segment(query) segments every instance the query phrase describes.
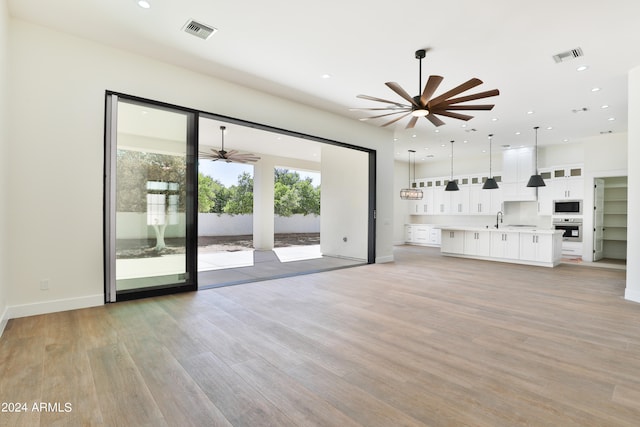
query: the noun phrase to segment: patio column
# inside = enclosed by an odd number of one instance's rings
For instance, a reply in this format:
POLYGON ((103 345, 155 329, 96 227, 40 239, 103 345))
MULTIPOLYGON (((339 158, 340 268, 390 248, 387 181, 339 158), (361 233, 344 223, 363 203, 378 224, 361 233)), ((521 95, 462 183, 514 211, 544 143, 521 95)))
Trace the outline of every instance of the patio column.
POLYGON ((261 155, 261 159, 254 165, 254 196, 253 200, 254 204, 253 213, 253 245, 256 250, 272 250, 274 246, 274 172, 275 164, 272 158, 261 155))

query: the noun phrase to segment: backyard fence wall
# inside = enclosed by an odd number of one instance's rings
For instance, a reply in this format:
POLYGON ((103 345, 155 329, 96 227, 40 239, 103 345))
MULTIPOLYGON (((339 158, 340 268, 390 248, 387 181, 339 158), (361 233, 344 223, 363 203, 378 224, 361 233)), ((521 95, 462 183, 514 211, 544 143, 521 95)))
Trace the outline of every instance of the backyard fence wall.
MULTIPOLYGON (((253 215, 235 215, 207 213, 199 213, 198 218, 199 236, 220 236, 253 235, 253 215)), ((154 238, 155 234, 152 226, 147 226, 147 213, 118 212, 116 219, 118 223, 117 232, 117 239, 137 239, 154 238)), ((274 232, 279 234, 294 233, 320 233, 320 216, 310 215, 294 215, 290 217, 274 216, 274 232)), ((179 226, 171 225, 167 226, 165 233, 165 238, 178 237, 183 237, 178 235, 179 230, 184 230, 185 219, 184 214, 179 214, 179 226)))

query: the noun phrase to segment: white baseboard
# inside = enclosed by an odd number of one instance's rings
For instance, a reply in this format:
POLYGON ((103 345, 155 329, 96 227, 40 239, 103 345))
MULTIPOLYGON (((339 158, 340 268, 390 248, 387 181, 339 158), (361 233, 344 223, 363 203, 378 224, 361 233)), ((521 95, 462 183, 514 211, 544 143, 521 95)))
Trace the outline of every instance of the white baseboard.
POLYGON ((631 301, 635 302, 640 303, 640 290, 634 289, 630 289, 628 286, 625 290, 625 294, 624 298, 631 301))
POLYGON ((9 306, 7 310, 7 319, 17 318, 43 314, 79 309, 104 305, 104 294, 98 294, 89 296, 40 302, 20 305, 9 306))
POLYGON ((386 256, 376 257, 375 262, 376 263, 385 263, 394 262, 394 257, 393 255, 390 255, 386 256))
POLYGON ((5 307, 5 309, 1 316, 0 317, 0 337, 1 337, 4 331, 6 326, 9 319, 8 314, 8 307, 5 307))

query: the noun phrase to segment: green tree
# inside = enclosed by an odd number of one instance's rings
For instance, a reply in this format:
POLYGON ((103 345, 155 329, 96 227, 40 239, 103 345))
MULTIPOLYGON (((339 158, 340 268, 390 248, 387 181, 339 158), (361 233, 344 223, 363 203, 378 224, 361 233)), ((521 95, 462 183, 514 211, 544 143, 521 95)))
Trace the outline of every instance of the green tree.
POLYGON ((230 195, 222 212, 233 215, 240 214, 253 214, 253 179, 248 172, 244 172, 238 176, 238 184, 230 187, 229 189, 230 195))
POLYGON ((320 215, 320 186, 314 187, 310 178, 301 179, 299 173, 282 168, 276 168, 274 174, 274 211, 276 215, 287 217, 296 214, 300 214, 307 215, 309 214, 320 215))
POLYGON ((199 172, 198 177, 198 204, 200 213, 216 213, 220 214, 224 212, 224 208, 230 197, 230 191, 220 182, 199 172))
POLYGON ((151 195, 160 196, 160 203, 154 206, 163 206, 164 212, 148 225, 153 226, 156 237, 156 250, 160 251, 165 248, 164 233, 170 222, 177 221, 176 214, 185 211, 186 187, 186 164, 184 156, 177 156, 126 150, 117 150, 116 181, 116 211, 121 212, 129 212, 148 213, 149 206, 147 196, 151 195))

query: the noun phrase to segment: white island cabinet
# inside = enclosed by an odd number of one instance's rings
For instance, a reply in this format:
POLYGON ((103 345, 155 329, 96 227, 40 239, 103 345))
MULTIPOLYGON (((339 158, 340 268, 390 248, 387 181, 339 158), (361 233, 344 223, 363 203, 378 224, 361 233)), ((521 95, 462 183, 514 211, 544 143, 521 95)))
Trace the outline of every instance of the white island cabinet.
POLYGON ((462 230, 444 230, 443 228, 441 236, 441 252, 445 253, 458 254, 464 254, 465 232, 462 230))
POLYGON ((563 231, 559 230, 526 229, 518 228, 492 229, 477 227, 446 226, 448 227, 441 227, 442 237, 441 251, 442 255, 524 264, 549 267, 554 267, 560 263, 562 251, 562 237, 563 231))

